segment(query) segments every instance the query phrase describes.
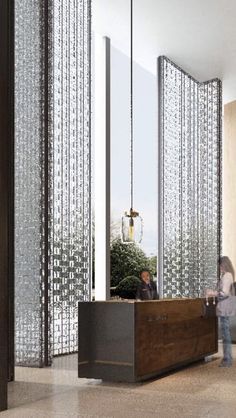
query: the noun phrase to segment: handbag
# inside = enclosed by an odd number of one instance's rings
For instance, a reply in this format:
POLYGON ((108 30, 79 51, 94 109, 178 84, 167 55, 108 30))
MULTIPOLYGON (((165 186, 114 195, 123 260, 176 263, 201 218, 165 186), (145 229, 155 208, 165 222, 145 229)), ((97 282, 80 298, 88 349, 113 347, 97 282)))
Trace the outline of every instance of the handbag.
POLYGON ((210 297, 210 302, 208 297, 206 297, 206 300, 202 302, 202 313, 201 317, 207 317, 207 318, 211 317, 215 317, 216 313, 216 302, 215 297, 211 298, 210 297))

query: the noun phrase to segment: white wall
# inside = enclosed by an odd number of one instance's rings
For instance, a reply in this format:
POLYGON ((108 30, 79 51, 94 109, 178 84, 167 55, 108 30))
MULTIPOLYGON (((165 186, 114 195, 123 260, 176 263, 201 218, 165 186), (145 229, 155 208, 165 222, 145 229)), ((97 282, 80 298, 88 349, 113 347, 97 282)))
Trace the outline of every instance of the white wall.
POLYGON ((223 196, 222 200, 223 206, 223 255, 229 256, 236 270, 236 100, 224 106, 224 128, 223 151, 223 196))

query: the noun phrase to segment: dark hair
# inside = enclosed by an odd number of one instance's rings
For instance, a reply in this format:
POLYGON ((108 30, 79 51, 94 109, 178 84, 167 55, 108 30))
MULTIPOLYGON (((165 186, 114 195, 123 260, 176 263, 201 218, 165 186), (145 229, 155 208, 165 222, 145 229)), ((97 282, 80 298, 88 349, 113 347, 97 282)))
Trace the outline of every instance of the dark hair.
POLYGON ((231 261, 228 256, 223 256, 219 258, 219 265, 223 267, 225 272, 230 272, 232 274, 233 278, 234 281, 235 279, 235 272, 231 261))
POLYGON ((148 268, 144 268, 140 271, 139 275, 140 279, 142 277, 142 273, 144 272, 148 272, 150 276, 151 279, 152 277, 152 275, 149 269, 148 268))

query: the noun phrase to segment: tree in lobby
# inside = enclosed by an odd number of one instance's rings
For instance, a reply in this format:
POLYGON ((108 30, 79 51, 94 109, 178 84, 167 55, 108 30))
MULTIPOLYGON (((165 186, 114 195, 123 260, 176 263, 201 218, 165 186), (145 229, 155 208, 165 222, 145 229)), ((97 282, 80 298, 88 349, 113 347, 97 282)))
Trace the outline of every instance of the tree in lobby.
POLYGON ((135 276, 139 277, 139 272, 144 268, 148 268, 153 275, 156 271, 153 261, 150 264, 150 260, 140 248, 139 246, 134 243, 132 244, 126 244, 122 242, 118 237, 111 242, 111 286, 117 286, 119 282, 123 279, 128 276, 135 276))

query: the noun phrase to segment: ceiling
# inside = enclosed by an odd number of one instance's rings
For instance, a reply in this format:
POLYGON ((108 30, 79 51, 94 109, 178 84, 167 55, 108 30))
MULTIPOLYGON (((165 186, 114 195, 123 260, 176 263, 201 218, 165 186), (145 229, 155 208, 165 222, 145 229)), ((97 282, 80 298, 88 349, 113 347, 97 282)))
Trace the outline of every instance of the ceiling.
MULTIPOLYGON (((223 82, 223 102, 227 103, 236 99, 236 0, 134 0, 134 60, 152 73, 156 75, 156 58, 160 55, 165 55, 200 81, 204 81, 216 77, 221 78, 223 82)), ((92 6, 93 24, 93 31, 110 37, 113 45, 129 56, 130 0, 93 0, 92 6)))

